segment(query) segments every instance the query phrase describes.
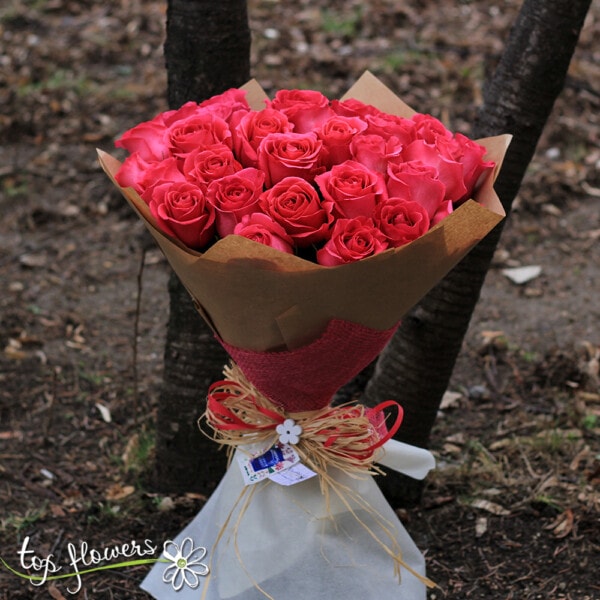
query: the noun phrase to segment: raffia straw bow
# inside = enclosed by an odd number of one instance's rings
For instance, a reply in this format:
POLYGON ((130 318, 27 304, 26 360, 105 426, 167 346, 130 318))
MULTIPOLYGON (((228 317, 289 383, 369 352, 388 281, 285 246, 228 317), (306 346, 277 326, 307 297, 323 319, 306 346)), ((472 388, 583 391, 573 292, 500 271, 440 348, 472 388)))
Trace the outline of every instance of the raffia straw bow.
MULTIPOLYGON (((333 467, 353 477, 361 477, 383 472, 374 464, 382 446, 393 437, 402 422, 403 410, 395 401, 386 401, 373 408, 352 404, 345 404, 314 411, 288 413, 273 404, 248 381, 236 364, 224 367, 225 380, 215 382, 209 389, 206 411, 201 418, 210 426, 212 433, 203 432, 216 441, 232 449, 257 444, 266 450, 278 441, 277 426, 289 418, 302 427, 302 433, 295 447, 302 462, 318 474, 328 513, 330 504, 330 492, 334 493, 357 521, 393 560, 394 571, 399 577, 401 565, 429 587, 435 587, 434 583, 416 572, 402 560, 401 550, 393 533, 393 524, 382 517, 356 492, 333 478, 327 470, 333 467), (352 503, 370 514, 389 540, 385 542, 357 515, 352 503), (395 406, 397 414, 390 428, 386 427, 384 410, 395 406)), ((269 598, 268 594, 255 582, 255 586, 269 598)), ((272 483, 267 480, 261 484, 272 483)))
POLYGON ((225 380, 214 383, 209 389, 205 419, 213 432, 212 439, 227 446, 234 447, 257 443, 264 446, 266 450, 277 441, 276 426, 289 418, 302 427, 302 435, 295 447, 303 463, 320 474, 328 467, 335 467, 352 476, 380 473, 380 469, 374 465, 378 451, 385 442, 392 438, 402 422, 403 412, 401 406, 393 401, 386 401, 373 408, 352 404, 345 404, 314 411, 287 413, 274 405, 247 380, 236 364, 224 368, 225 380), (396 417, 390 428, 386 427, 384 410, 392 407, 396 408, 396 417))

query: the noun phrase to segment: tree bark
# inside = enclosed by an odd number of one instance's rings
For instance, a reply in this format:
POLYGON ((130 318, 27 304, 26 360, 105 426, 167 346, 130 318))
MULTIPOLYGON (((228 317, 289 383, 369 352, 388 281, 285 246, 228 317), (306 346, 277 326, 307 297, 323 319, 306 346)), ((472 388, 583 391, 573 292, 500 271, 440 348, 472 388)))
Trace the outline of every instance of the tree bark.
MULTIPOLYGON (((578 40, 591 0, 525 0, 494 75, 484 91, 484 102, 473 133, 476 138, 506 133, 514 136, 495 187, 505 209, 508 214, 554 103, 564 86, 567 70, 578 40)), ((376 363, 373 375, 366 387, 363 401, 372 405, 384 399, 395 398, 404 406, 405 418, 397 436, 399 440, 422 447, 427 447, 432 427, 450 378, 503 227, 501 223, 405 317, 397 333, 376 363)), ((390 502, 413 506, 420 498, 423 484, 389 471, 387 476, 379 482, 390 502)))
MULTIPOLYGON (((209 492, 216 486, 225 469, 225 457, 216 444, 200 433, 197 422, 204 409, 207 388, 212 382, 221 378, 223 365, 227 362, 227 356, 195 309, 187 292, 173 273, 169 283, 170 311, 164 357, 164 373, 157 414, 155 480, 157 489, 170 492, 193 491, 209 492)), ((168 4, 165 55, 168 77, 168 100, 170 108, 177 108, 189 100, 200 101, 233 87, 238 87, 250 79, 250 37, 246 0, 169 0, 168 4)))

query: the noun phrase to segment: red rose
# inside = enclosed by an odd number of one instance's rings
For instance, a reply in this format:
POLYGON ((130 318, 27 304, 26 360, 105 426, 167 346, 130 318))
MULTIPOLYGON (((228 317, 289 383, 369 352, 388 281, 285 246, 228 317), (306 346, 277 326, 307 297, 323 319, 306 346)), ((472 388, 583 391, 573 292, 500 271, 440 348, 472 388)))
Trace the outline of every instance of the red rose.
POLYGON ((387 249, 388 245, 386 237, 375 225, 373 219, 363 216, 352 219, 341 219, 335 222, 330 238, 322 249, 317 252, 317 263, 326 266, 335 266, 357 261, 379 253, 387 249))
POLYGON ((132 187, 138 194, 142 193, 143 189, 140 183, 151 164, 143 159, 138 152, 136 152, 126 157, 119 169, 115 177, 118 184, 122 187, 132 187))
POLYGON ((464 200, 472 197, 474 189, 483 175, 495 167, 494 161, 484 161, 483 159, 486 152, 486 148, 459 133, 454 136, 455 148, 453 154, 454 158, 463 165, 463 175, 465 186, 467 190, 463 198, 458 201, 464 200))
POLYGON ((415 124, 412 120, 403 118, 398 116, 382 113, 378 115, 368 115, 364 117, 368 125, 366 133, 370 135, 378 135, 387 140, 392 137, 396 138, 401 145, 405 145, 416 139, 416 129, 415 124))
POLYGON ((381 136, 373 134, 360 134, 353 139, 350 146, 351 153, 354 160, 364 165, 370 169, 382 173, 386 173, 387 163, 391 160, 397 159, 401 154, 403 146, 398 138, 392 137, 386 140, 381 136))
POLYGON ((387 187, 389 195, 404 198, 418 203, 425 208, 430 219, 435 215, 444 200, 446 191, 445 185, 439 180, 436 169, 419 161, 409 161, 407 162, 389 162, 387 172, 388 176, 387 187))
POLYGON ((456 201, 464 197, 467 191, 464 181, 462 164, 451 158, 450 147, 453 141, 443 138, 439 138, 435 144, 430 144, 420 139, 418 139, 409 144, 402 152, 402 157, 407 161, 419 161, 434 168, 437 173, 437 177, 446 187, 445 200, 456 201))
POLYGON ((125 132, 120 138, 115 141, 115 146, 123 148, 132 154, 137 152, 141 159, 150 162, 160 161, 170 155, 168 145, 167 128, 163 120, 163 115, 158 115, 154 119, 139 124, 125 132))
POLYGON ((151 163, 144 173, 142 178, 138 184, 140 191, 140 196, 149 204, 152 197, 153 190, 157 185, 166 184, 170 184, 176 182, 185 182, 186 178, 179 169, 179 163, 175 157, 170 157, 162 161, 151 163))
POLYGON ((201 189, 190 182, 167 183, 154 187, 149 205, 150 209, 158 224, 165 232, 177 238, 189 247, 200 249, 207 245, 213 236, 215 215, 212 207, 207 201, 201 189))
POLYGON ((246 91, 237 88, 233 88, 205 100, 199 104, 199 108, 208 110, 217 116, 228 122, 234 114, 239 112, 244 113, 251 109, 246 99, 246 91))
POLYGON ((182 169, 187 179, 205 188, 212 181, 234 173, 242 169, 242 165, 236 160, 230 148, 223 144, 218 144, 204 149, 200 147, 189 153, 185 158, 182 169))
POLYGON ((232 118, 230 125, 233 138, 233 146, 236 156, 247 166, 258 166, 257 150, 262 140, 271 133, 284 133, 292 131, 293 126, 282 112, 268 108, 261 111, 251 111, 246 113, 238 112, 232 118))
POLYGON ((354 98, 350 98, 342 101, 338 100, 333 100, 331 103, 332 110, 338 115, 350 117, 359 117, 364 119, 368 115, 384 115, 384 113, 375 107, 364 103, 354 98))
POLYGON ((179 108, 177 109, 166 111, 160 114, 166 127, 169 128, 177 121, 184 120, 195 115, 199 109, 198 103, 193 101, 188 101, 179 108))
POLYGON ((350 143, 356 135, 366 130, 368 124, 359 117, 349 117, 334 115, 325 122, 317 132, 318 137, 322 140, 327 151, 328 157, 328 165, 338 164, 343 162, 352 158, 350 150, 350 143))
POLYGON ((431 220, 430 225, 432 227, 448 216, 448 215, 454 211, 453 202, 449 201, 444 201, 440 206, 431 220))
POLYGON ((298 133, 305 133, 313 131, 316 129, 333 114, 329 100, 321 93, 317 91, 307 90, 278 90, 272 101, 268 103, 271 108, 278 110, 285 114, 289 121, 294 124, 294 131, 298 133))
POLYGON ((415 125, 418 137, 428 143, 434 145, 440 140, 451 140, 453 136, 451 132, 445 127, 441 121, 430 115, 418 113, 412 116, 412 120, 415 125))
POLYGON ((270 216, 262 213, 252 213, 254 214, 244 216, 241 222, 237 224, 234 230, 234 234, 239 235, 281 251, 288 253, 293 253, 292 241, 281 225, 273 221, 270 216))
POLYGON ((205 148, 222 143, 232 148, 231 134, 226 121, 206 109, 202 109, 186 118, 175 121, 168 131, 168 142, 171 153, 176 156, 183 157, 198 148, 205 148))
POLYGON ((270 216, 276 222, 280 224, 298 247, 304 247, 323 240, 327 237, 328 230, 333 218, 331 211, 331 204, 327 202, 321 203, 319 196, 313 186, 303 179, 296 177, 287 177, 263 193, 260 199, 260 205, 263 211, 270 216))
POLYGON ((374 218, 376 225, 385 235, 389 242, 390 247, 398 247, 410 242, 426 233, 430 226, 430 219, 426 209, 418 203, 393 196, 385 200, 377 206, 374 218))
POLYGON ((259 167, 266 175, 266 186, 270 187, 288 176, 297 176, 309 181, 313 181, 314 177, 325 170, 324 164, 323 145, 314 133, 301 134, 297 133, 273 133, 264 138, 258 149, 258 161, 259 167))
POLYGON ((332 202, 334 215, 346 218, 353 218, 359 216, 371 216, 377 202, 386 197, 387 193, 383 177, 378 173, 355 161, 347 161, 341 164, 333 166, 331 170, 316 177, 315 182, 318 186, 325 200, 332 202))
POLYGON ((232 233, 236 225, 241 221, 243 217, 255 211, 262 191, 265 177, 261 171, 253 168, 247 168, 212 182, 208 185, 207 200, 216 209, 216 226, 218 234, 222 237, 232 233))

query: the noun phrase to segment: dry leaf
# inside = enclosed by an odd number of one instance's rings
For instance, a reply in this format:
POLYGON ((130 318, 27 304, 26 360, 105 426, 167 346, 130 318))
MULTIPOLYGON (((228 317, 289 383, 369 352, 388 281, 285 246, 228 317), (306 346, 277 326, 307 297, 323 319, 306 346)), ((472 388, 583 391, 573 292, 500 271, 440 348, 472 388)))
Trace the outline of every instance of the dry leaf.
POLYGON ((106 497, 107 500, 120 500, 131 495, 135 492, 135 488, 130 485, 122 486, 118 483, 116 483, 107 490, 106 497))
POLYGON ((66 513, 65 512, 61 506, 56 504, 50 504, 49 508, 51 513, 54 517, 64 517, 66 513))
POLYGON ((41 267, 46 266, 47 260, 46 254, 32 254, 24 254, 19 257, 19 262, 24 266, 32 268, 41 267))
POLYGON ((500 516, 506 516, 510 515, 510 511, 498 504, 484 499, 476 499, 469 505, 472 507, 481 509, 493 514, 500 516))
POLYGON ((164 512, 172 510, 175 506, 175 504, 173 500, 168 496, 166 496, 161 499, 158 505, 158 510, 164 512))
POLYGON ((55 586, 54 584, 50 584, 48 588, 48 591, 51 597, 55 600, 66 600, 66 599, 62 594, 55 586))
POLYGON ((541 274, 542 270, 541 266, 533 265, 507 269, 503 269, 502 273, 515 284, 520 285, 528 282, 536 278, 541 274))
POLYGON ((440 410, 444 410, 452 408, 455 408, 459 406, 459 402, 462 397, 462 393, 456 392, 446 391, 443 396, 440 405, 440 410))
POLYGON ((103 420, 107 423, 111 423, 112 419, 111 414, 109 408, 104 405, 100 403, 95 403, 96 408, 97 408, 100 413, 103 420))
POLYGON ((130 469, 134 465, 136 461, 136 455, 139 449, 139 436, 137 433, 130 437, 123 452, 122 457, 123 462, 126 470, 130 469))
POLYGON ((475 525, 475 536, 479 538, 487 532, 488 526, 488 519, 485 517, 477 517, 475 525))
POLYGON ((571 509, 567 509, 556 518, 552 523, 545 527, 545 529, 550 530, 557 539, 561 539, 568 536, 573 531, 574 525, 574 516, 571 509))

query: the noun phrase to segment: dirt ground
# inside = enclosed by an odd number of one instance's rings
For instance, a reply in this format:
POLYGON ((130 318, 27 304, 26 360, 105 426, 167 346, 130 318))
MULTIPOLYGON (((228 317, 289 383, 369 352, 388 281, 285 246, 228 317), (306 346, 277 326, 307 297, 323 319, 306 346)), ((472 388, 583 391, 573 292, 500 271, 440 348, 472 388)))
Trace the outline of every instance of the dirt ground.
MULTIPOLYGON (((0 558, 16 569, 25 537, 38 555, 65 558, 66 544, 84 541, 96 549, 149 538, 158 546, 178 532, 200 508, 203 498, 194 494, 166 497, 153 491, 147 477, 153 454, 153 417, 158 393, 167 309, 168 266, 155 248, 148 251, 142 271, 143 230, 97 166, 95 147, 112 152, 114 139, 124 130, 164 109, 166 80, 162 55, 166 3, 136 0, 5 0, 0 11, 0 558), (140 292, 137 356, 134 366, 134 322, 140 292)), ((600 3, 594 1, 562 95, 559 99, 517 200, 471 326, 431 442, 439 467, 428 479, 421 507, 398 512, 426 557, 430 577, 439 584, 428 599, 535 600, 600 600, 599 561, 600 355, 600 46, 600 3), (504 268, 541 266, 539 275, 520 285, 508 279, 504 268)), ((353 0, 250 0, 253 74, 270 94, 279 87, 309 87, 337 97, 368 67, 415 109, 441 117, 451 128, 468 134, 484 81, 498 59, 520 2, 353 0)), ((144 565, 83 576, 81 592, 70 595, 68 579, 35 587, 0 565, 0 600, 81 598, 112 599, 149 598, 137 588, 147 569, 144 565)))

